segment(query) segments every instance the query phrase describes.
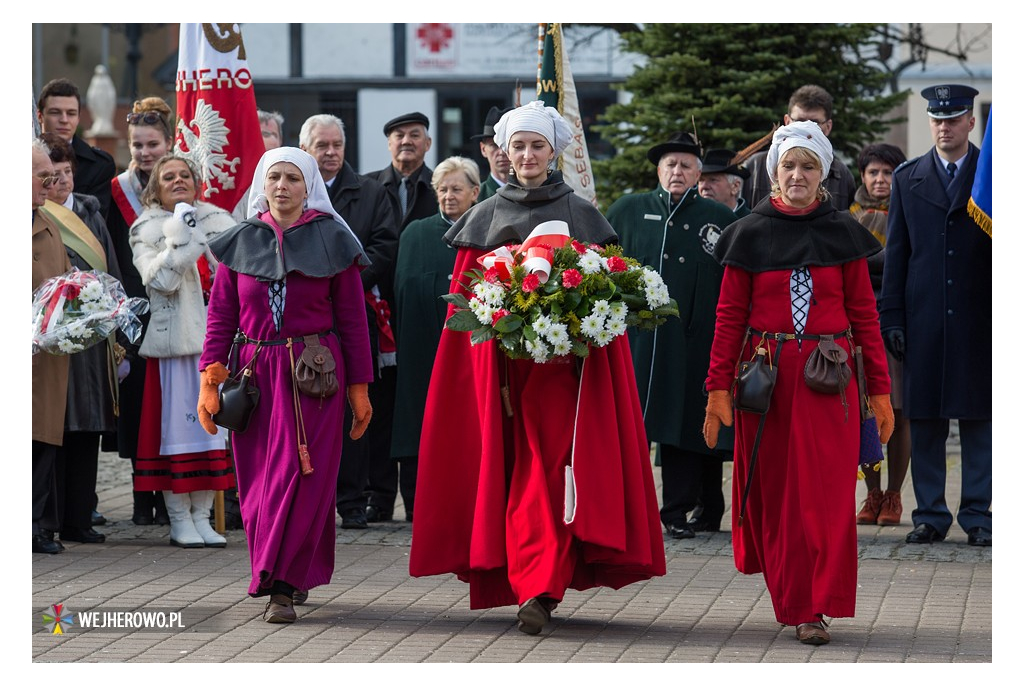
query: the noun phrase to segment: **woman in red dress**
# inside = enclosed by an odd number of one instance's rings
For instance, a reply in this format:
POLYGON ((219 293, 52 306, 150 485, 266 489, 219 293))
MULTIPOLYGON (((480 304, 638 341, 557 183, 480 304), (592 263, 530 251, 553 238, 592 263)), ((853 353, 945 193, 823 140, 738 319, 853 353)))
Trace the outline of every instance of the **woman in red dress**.
POLYGON ((829 642, 826 618, 854 616, 857 579, 857 542, 854 516, 860 434, 858 383, 850 382, 840 394, 823 394, 806 385, 803 368, 823 335, 835 335, 835 342, 852 356, 851 338, 863 348, 869 404, 877 415, 881 441, 887 442, 893 426, 889 378, 866 257, 880 250, 878 243, 863 226, 831 205, 821 183, 827 175, 833 158, 831 144, 814 122, 796 122, 776 130, 767 160, 774 191, 747 216, 726 228, 716 247, 715 256, 725 267, 717 313, 717 322, 707 382, 709 397, 704 433, 708 446, 715 446, 720 426, 733 424, 732 386, 738 359, 751 359, 756 345, 766 346, 779 373, 764 422, 754 469, 749 466, 762 415, 741 411, 736 413, 732 522, 733 551, 737 569, 745 574, 763 573, 779 623, 796 626, 797 639, 810 645, 829 642), (751 485, 743 503, 748 479, 751 485))
MULTIPOLYGON (((471 346, 469 333, 443 330, 432 373, 421 435, 410 572, 414 576, 454 573, 469 585, 471 609, 518 605, 518 628, 526 634, 539 634, 568 588, 617 587, 665 574, 665 556, 650 458, 627 339, 622 335, 604 348, 593 348, 581 369, 569 354, 543 363, 505 357, 493 340, 471 346), (574 516, 567 497, 566 466, 573 463, 574 516)), ((458 249, 451 292, 463 291, 467 271, 479 267, 478 258, 501 245, 521 243, 540 222, 562 220, 576 241, 604 244, 618 238, 604 217, 563 182, 561 173, 550 168, 572 137, 570 127, 554 109, 535 101, 506 113, 495 127, 495 141, 510 156, 514 175, 495 195, 469 209, 443 238, 458 249)))

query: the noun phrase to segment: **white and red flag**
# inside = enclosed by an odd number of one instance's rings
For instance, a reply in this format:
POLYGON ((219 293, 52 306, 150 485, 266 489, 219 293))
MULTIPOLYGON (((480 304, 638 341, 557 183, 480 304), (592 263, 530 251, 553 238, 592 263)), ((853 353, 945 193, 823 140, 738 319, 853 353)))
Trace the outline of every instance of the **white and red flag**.
POLYGON ((231 23, 182 23, 180 29, 178 66, 176 80, 176 111, 178 120, 175 141, 175 151, 191 159, 201 176, 201 187, 198 199, 214 204, 243 219, 249 187, 258 162, 265 150, 258 119, 253 80, 247 65, 245 49, 239 25, 231 23))

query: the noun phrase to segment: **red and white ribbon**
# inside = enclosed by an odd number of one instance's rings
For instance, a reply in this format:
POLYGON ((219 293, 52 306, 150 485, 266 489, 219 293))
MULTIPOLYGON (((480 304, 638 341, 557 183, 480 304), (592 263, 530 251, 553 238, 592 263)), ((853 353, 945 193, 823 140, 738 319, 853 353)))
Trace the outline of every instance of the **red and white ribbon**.
POLYGON ((512 267, 521 254, 522 264, 527 272, 537 274, 541 283, 546 283, 550 275, 554 254, 554 249, 562 247, 571 241, 566 221, 555 220, 544 222, 535 227, 521 246, 514 250, 507 246, 503 246, 479 258, 478 262, 486 268, 495 267, 501 280, 508 280, 512 267))

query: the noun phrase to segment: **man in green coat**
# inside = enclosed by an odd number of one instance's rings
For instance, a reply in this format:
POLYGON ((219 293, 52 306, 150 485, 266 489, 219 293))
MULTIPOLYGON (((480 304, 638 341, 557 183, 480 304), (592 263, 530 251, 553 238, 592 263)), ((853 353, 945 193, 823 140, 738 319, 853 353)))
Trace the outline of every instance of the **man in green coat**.
POLYGON ((479 143, 481 155, 487 160, 490 171, 485 181, 481 184, 478 202, 483 201, 497 192, 499 188, 507 183, 511 164, 509 159, 501 149, 494 141, 494 126, 504 114, 514 108, 508 108, 500 110, 496 107, 491 107, 485 119, 485 123, 482 134, 471 136, 471 140, 479 143))
MULTIPOLYGON (((630 342, 648 439, 660 445, 663 491, 662 522, 673 539, 695 537, 686 515, 700 503, 703 507, 701 530, 718 530, 725 510, 721 484, 722 453, 705 447, 702 434, 706 402, 703 390, 715 327, 717 305, 723 269, 711 254, 723 229, 737 218, 733 212, 721 204, 701 197, 696 188, 702 166, 699 144, 687 133, 677 132, 667 141, 649 149, 648 158, 658 169, 659 187, 650 192, 627 195, 614 202, 606 216, 618 234, 625 254, 659 270, 681 313, 653 331, 630 332, 630 342), (702 499, 702 480, 716 484, 702 499)), ((731 447, 732 441, 727 437, 718 444, 731 447)))

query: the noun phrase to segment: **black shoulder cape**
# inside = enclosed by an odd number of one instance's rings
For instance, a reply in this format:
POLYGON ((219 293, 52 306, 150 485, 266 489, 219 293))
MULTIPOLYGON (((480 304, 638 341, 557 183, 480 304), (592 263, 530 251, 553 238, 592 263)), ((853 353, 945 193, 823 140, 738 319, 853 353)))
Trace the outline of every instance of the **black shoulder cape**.
POLYGON ((279 249, 278 239, 274 227, 257 219, 247 219, 210 240, 209 247, 218 261, 235 271, 255 277, 260 280, 278 281, 291 271, 317 278, 334 276, 355 263, 364 267, 370 263, 357 239, 332 217, 321 216, 309 222, 285 229, 282 238, 283 249, 279 249))
POLYGON ((522 243, 539 223, 551 220, 562 220, 568 222, 570 235, 576 240, 588 243, 605 244, 617 241, 617 233, 595 207, 575 194, 571 187, 564 183, 561 172, 555 170, 540 187, 526 188, 515 183, 513 178, 494 195, 469 209, 444 235, 444 241, 455 247, 469 247, 488 250, 509 243, 522 243))
POLYGON ((794 269, 806 266, 834 266, 872 255, 882 249, 880 244, 869 231, 847 213, 838 211, 830 203, 824 203, 808 214, 795 216, 782 213, 772 206, 770 198, 764 198, 753 210, 751 214, 736 221, 725 228, 715 247, 714 256, 723 265, 735 266, 750 272, 794 269))

